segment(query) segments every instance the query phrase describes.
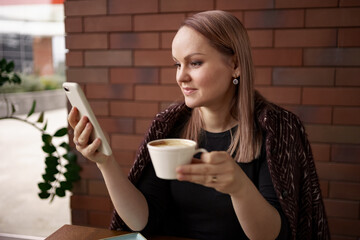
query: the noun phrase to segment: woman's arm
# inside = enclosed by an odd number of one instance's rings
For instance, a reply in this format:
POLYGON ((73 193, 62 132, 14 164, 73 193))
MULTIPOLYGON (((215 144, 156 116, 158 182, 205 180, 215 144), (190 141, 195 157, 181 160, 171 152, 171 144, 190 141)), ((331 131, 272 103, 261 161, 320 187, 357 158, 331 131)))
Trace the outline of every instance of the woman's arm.
POLYGON ((105 181, 109 194, 117 212, 128 226, 135 231, 140 231, 146 226, 148 219, 148 206, 145 198, 141 192, 131 183, 122 171, 119 165, 113 155, 108 156, 96 151, 99 147, 101 143, 101 139, 96 139, 92 142, 90 142, 89 138, 93 129, 91 124, 86 117, 79 118, 78 110, 74 107, 69 114, 68 120, 70 125, 74 130, 74 142, 76 145, 76 149, 86 158, 97 163, 97 165, 101 172, 105 181))

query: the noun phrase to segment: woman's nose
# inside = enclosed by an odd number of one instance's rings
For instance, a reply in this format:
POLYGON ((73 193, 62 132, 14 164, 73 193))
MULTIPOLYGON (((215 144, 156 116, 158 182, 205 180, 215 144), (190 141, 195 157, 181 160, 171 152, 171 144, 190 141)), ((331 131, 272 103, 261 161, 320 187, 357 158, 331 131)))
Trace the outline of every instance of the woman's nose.
POLYGON ((182 82, 189 81, 190 79, 190 78, 189 74, 185 68, 179 68, 177 71, 176 78, 177 82, 182 82))

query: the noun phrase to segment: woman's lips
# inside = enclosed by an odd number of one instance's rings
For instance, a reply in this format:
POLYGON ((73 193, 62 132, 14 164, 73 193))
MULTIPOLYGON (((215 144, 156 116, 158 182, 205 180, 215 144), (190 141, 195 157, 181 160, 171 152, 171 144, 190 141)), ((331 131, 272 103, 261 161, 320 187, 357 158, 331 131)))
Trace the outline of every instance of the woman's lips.
POLYGON ((185 87, 187 88, 182 88, 183 92, 186 96, 190 95, 196 91, 198 89, 193 88, 189 88, 185 87))

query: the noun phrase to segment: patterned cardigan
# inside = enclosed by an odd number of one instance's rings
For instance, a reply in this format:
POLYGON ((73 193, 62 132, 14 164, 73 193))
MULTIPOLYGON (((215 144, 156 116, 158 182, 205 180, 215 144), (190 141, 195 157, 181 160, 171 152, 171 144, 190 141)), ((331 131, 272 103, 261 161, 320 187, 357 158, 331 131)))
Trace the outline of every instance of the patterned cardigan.
MULTIPOLYGON (((265 133, 266 156, 270 173, 276 193, 284 213, 288 220, 291 229, 292 239, 330 239, 328 224, 320 189, 319 183, 311 150, 304 127, 298 117, 288 111, 268 102, 257 93, 255 104, 255 113, 258 125, 265 133)), ((184 104, 170 106, 170 107, 156 116, 138 151, 134 164, 129 173, 129 178, 135 185, 140 177, 145 166, 149 163, 150 159, 146 146, 147 143, 155 139, 165 138, 188 119, 191 114, 191 110, 184 104)), ((110 227, 113 230, 129 230, 129 229, 114 210, 113 218, 110 227)))

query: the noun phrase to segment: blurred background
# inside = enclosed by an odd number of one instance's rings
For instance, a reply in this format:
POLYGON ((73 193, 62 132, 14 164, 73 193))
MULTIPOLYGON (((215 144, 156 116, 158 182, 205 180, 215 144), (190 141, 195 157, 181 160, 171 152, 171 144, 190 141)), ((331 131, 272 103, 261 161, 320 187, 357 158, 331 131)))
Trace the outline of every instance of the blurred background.
MULTIPOLYGON (((358 240, 360 236, 360 25, 360 1, 354 0, 238 0, 196 0, 68 0, 64 1, 52 1, 47 5, 63 7, 62 24, 45 31, 51 32, 63 29, 63 34, 33 34, 32 44, 28 32, 21 32, 25 48, 32 48, 32 59, 25 53, 25 60, 18 65, 24 66, 24 73, 30 64, 33 70, 27 71, 41 75, 54 75, 53 79, 57 79, 62 65, 60 60, 54 60, 56 53, 65 52, 65 81, 78 82, 83 88, 103 128, 109 133, 113 150, 124 171, 128 172, 140 143, 153 117, 172 102, 183 100, 175 81, 175 70, 171 56, 171 41, 184 18, 200 11, 219 9, 229 11, 241 20, 247 29, 253 49, 253 55, 256 71, 255 88, 268 99, 298 115, 304 123, 313 151, 333 240, 358 240), (40 71, 35 52, 46 49, 52 44, 52 57, 39 64, 47 67, 40 71), (53 50, 62 44, 65 35, 65 50, 53 50)), ((95 165, 78 156, 81 167, 81 180, 76 182, 67 207, 71 224, 108 228, 113 208, 100 173, 95 165)), ((7 138, 0 131, 0 138, 3 138, 1 153, 8 152, 7 138)), ((57 198, 46 207, 51 207, 61 198, 57 198)), ((45 17, 45 11, 32 15, 45 17)), ((9 160, 1 155, 1 164, 9 160)), ((6 175, 6 170, 1 170, 1 176, 6 175)), ((6 231, 0 224, 0 233, 6 231)), ((37 4, 42 1, 28 0, 37 4)), ((32 28, 23 26, 22 31, 32 28)), ((45 29, 45 25, 36 29, 45 29)), ((39 233, 33 236, 44 236, 39 233)), ((70 146, 72 137, 70 132, 70 146)))

